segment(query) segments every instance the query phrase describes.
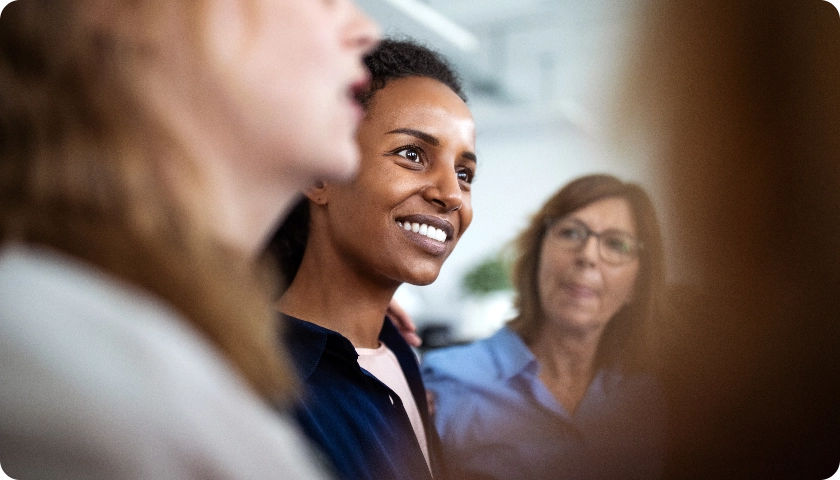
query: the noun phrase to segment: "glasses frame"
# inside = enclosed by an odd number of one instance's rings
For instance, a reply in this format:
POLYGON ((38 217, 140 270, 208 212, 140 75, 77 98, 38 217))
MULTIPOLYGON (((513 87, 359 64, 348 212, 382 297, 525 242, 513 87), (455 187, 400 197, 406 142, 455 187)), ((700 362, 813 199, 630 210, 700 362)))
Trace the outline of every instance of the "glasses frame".
POLYGON ((601 260, 611 265, 623 265, 629 263, 633 260, 639 258, 640 254, 644 248, 644 243, 628 232, 622 230, 610 229, 599 233, 594 231, 585 223, 579 220, 567 217, 546 217, 544 221, 545 232, 543 237, 557 237, 551 234, 552 229, 557 225, 563 222, 572 222, 583 228, 585 236, 579 246, 566 248, 568 251, 578 251, 584 248, 588 244, 590 237, 595 237, 597 241, 598 253, 601 260), (634 248, 631 256, 622 256, 623 260, 619 261, 612 261, 605 257, 603 249, 602 237, 611 233, 619 233, 632 239, 634 248))

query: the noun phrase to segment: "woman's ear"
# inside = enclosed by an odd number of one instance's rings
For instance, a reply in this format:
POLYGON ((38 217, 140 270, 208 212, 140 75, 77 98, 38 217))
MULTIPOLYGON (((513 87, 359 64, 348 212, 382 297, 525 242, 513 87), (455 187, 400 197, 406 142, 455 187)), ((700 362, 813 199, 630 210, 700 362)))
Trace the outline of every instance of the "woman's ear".
POLYGON ((328 204, 328 187, 326 183, 322 181, 318 181, 303 191, 304 194, 309 200, 318 205, 322 206, 328 204))

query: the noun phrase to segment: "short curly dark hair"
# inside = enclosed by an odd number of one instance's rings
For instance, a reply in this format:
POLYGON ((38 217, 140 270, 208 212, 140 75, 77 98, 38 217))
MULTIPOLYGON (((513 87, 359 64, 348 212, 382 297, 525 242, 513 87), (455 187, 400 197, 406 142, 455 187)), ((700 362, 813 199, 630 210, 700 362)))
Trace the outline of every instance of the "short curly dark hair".
POLYGON ((461 80, 455 70, 443 56, 427 47, 410 40, 384 39, 377 48, 364 57, 364 61, 371 75, 370 88, 356 97, 367 111, 371 99, 377 91, 385 87, 390 80, 409 77, 423 77, 437 80, 446 85, 462 99, 466 102, 467 98, 463 91, 461 80))
MULTIPOLYGON (((409 40, 384 39, 377 48, 364 57, 364 61, 371 74, 370 87, 358 95, 357 99, 367 111, 376 92, 384 88, 390 80, 411 77, 422 77, 437 80, 446 85, 463 100, 467 102, 460 79, 452 66, 438 53, 426 47, 409 40)), ((276 261, 279 269, 284 290, 293 280, 301 264, 308 239, 309 229, 309 201, 304 197, 295 206, 270 240, 266 250, 276 261)))

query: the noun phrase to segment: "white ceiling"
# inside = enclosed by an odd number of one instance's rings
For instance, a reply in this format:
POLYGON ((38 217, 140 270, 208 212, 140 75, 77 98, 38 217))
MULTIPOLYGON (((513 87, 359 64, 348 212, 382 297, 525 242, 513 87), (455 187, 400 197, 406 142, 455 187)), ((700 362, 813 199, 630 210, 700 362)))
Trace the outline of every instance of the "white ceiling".
POLYGON ((623 67, 639 10, 639 0, 359 0, 360 5, 380 23, 387 35, 409 35, 442 52, 455 64, 465 81, 470 102, 480 128, 492 129, 522 122, 556 126, 565 123, 587 130, 599 128, 601 116, 623 67), (415 8, 430 7, 470 32, 478 39, 478 49, 465 51, 413 18, 406 11, 396 7, 397 3, 414 4, 415 8))

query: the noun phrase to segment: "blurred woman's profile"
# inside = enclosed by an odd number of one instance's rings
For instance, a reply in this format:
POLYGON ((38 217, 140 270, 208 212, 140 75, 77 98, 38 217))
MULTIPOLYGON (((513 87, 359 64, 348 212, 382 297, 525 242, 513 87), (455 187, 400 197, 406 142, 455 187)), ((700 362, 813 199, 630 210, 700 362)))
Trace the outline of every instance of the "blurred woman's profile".
POLYGON ((362 112, 353 94, 368 83, 361 56, 376 43, 378 29, 350 0, 318 1, 19 0, 7 5, 0 17, 0 380, 0 462, 11 477, 23 479, 323 478, 324 473, 285 414, 268 405, 290 400, 298 382, 276 344, 275 324, 264 274, 257 261, 265 241, 298 190, 316 178, 347 178, 356 168, 359 154, 353 136, 362 112))

